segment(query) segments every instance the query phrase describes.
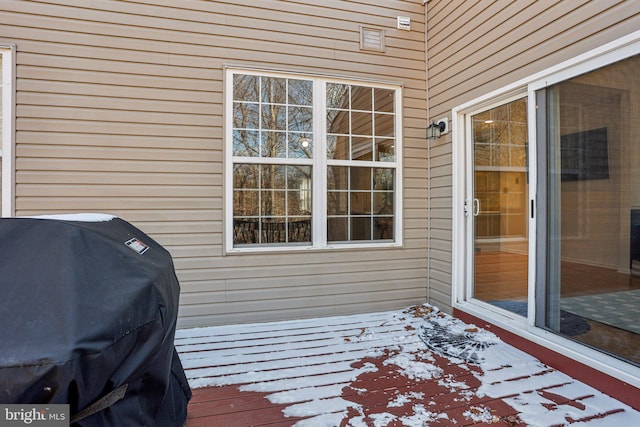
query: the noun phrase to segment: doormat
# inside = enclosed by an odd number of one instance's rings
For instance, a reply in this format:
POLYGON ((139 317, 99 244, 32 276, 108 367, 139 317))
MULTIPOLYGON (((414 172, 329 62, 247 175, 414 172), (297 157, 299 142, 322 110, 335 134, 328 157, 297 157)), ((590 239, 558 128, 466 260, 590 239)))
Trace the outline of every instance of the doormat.
MULTIPOLYGON (((580 316, 569 312, 565 310, 560 310, 560 333, 566 336, 575 336, 587 333, 591 329, 589 323, 580 316)), ((526 302, 505 300, 488 301, 493 305, 527 318, 528 310, 528 303, 526 302)))
POLYGON ((561 305, 562 309, 583 317, 602 323, 639 334, 640 334, 640 290, 633 290, 631 291, 625 291, 565 298, 561 298, 561 305))

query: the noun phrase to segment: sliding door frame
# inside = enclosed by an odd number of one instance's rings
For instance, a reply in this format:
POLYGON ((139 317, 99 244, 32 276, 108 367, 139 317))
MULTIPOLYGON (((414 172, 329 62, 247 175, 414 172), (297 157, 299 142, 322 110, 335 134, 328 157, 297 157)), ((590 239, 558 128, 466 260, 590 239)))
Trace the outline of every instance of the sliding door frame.
POLYGON ((545 328, 545 307, 547 290, 547 214, 549 206, 547 199, 546 156, 547 139, 545 122, 539 118, 547 116, 545 112, 539 110, 546 103, 538 102, 547 87, 640 53, 640 30, 542 71, 452 109, 452 283, 452 307, 489 322, 529 340, 615 377, 640 388, 640 368, 561 336, 545 328), (470 115, 501 103, 513 96, 524 96, 528 96, 529 174, 529 268, 528 287, 529 317, 525 320, 471 297, 473 272, 470 268, 472 243, 469 238, 473 231, 469 229, 469 221, 465 214, 469 173, 470 115))

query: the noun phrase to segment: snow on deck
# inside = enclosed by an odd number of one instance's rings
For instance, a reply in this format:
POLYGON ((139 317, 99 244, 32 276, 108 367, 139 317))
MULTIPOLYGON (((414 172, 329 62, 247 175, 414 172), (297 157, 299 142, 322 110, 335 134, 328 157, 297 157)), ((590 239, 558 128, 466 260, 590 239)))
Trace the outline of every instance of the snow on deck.
POLYGON ((247 425, 294 426, 375 426, 472 425, 500 424, 514 426, 623 426, 640 425, 640 412, 570 377, 543 364, 529 355, 503 342, 492 333, 462 322, 426 304, 399 311, 291 321, 177 330, 175 343, 194 394, 189 410, 188 427, 210 425, 243 426, 247 425))

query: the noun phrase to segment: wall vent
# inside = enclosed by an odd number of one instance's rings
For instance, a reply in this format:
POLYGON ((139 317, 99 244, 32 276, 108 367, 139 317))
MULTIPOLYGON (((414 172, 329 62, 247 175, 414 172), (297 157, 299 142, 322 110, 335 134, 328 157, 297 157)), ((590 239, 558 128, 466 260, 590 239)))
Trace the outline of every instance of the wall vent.
POLYGON ((360 36, 360 50, 371 50, 375 51, 384 52, 385 50, 384 30, 380 29, 365 27, 361 27, 360 36))
POLYGON ((411 21, 410 17, 401 16, 397 16, 397 29, 401 30, 410 31, 411 29, 411 21))

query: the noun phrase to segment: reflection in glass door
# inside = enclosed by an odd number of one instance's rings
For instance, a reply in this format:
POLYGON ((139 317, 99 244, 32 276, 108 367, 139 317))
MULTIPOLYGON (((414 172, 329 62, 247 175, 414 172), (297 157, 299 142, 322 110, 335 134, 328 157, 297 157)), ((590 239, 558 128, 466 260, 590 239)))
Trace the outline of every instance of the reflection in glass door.
POLYGON ((473 297, 523 316, 527 316, 528 274, 528 220, 527 105, 525 97, 471 116, 471 132, 473 148, 473 181, 472 200, 466 214, 473 216, 473 268, 474 274, 473 297))
POLYGON ((537 93, 538 121, 543 124, 546 131, 538 134, 538 154, 547 164, 538 174, 546 179, 546 185, 538 188, 538 200, 546 201, 546 209, 537 216, 546 215, 546 227, 539 227, 538 242, 544 242, 545 255, 538 258, 540 265, 536 292, 543 297, 537 302, 543 309, 536 318, 536 325, 634 364, 640 367, 640 203, 640 156, 638 108, 640 101, 638 70, 640 66, 640 54, 544 88, 537 93))

